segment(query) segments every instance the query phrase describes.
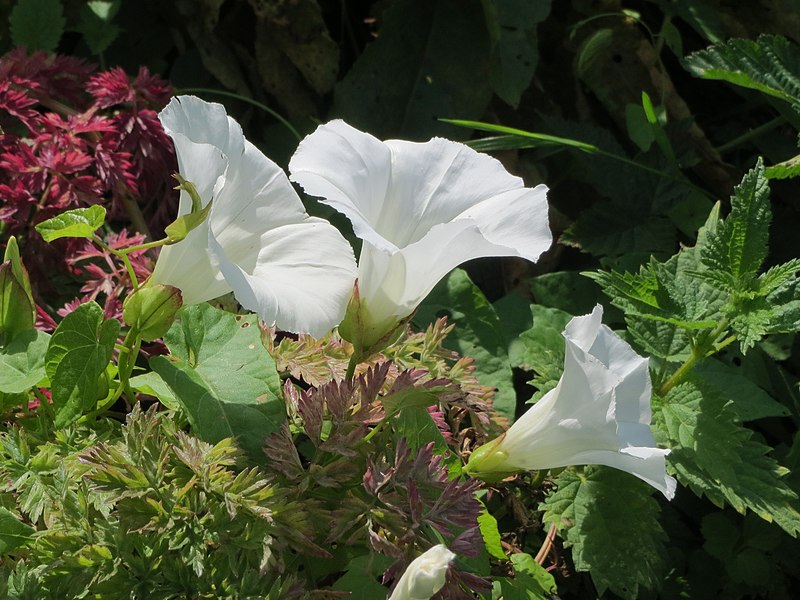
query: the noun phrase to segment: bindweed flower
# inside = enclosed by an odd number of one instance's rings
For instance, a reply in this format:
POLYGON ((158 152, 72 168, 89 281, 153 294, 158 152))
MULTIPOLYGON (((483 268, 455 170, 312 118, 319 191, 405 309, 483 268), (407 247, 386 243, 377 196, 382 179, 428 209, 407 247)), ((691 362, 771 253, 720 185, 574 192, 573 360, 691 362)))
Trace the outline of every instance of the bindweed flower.
POLYGON ((534 261, 551 245, 552 237, 548 227, 546 187, 525 188, 520 178, 510 175, 498 161, 456 142, 435 138, 426 143, 391 140, 383 142, 338 120, 321 126, 301 142, 290 163, 291 177, 309 194, 318 197, 348 217, 363 244, 359 259, 357 288, 339 332, 365 354, 384 341, 410 315, 441 278, 458 265, 472 258, 495 256, 518 256, 534 261))
POLYGON ((466 471, 479 477, 508 474, 523 470, 540 470, 573 465, 600 464, 627 471, 661 491, 670 500, 674 495, 677 481, 666 474, 665 457, 670 450, 658 449, 649 426, 651 417, 651 383, 648 368, 648 359, 638 356, 630 346, 602 323, 602 307, 597 305, 591 314, 573 318, 564 331, 566 346, 564 372, 557 386, 547 393, 500 437, 479 448, 470 458, 466 471))
MULTIPOLYGON (((336 229, 325 220, 308 216, 297 194, 283 171, 244 138, 240 125, 226 114, 223 106, 188 96, 174 98, 158 117, 174 142, 181 176, 192 184, 204 207, 211 206, 207 219, 179 242, 162 248, 151 279, 152 283, 180 288, 184 304, 193 304, 214 298, 232 291, 241 306, 258 314, 261 319, 282 329, 320 336, 339 323, 343 317, 356 273, 353 250, 336 229)), ((184 190, 181 194, 179 215, 191 214, 192 197, 184 190)))
POLYGON ((431 548, 411 562, 401 577, 388 600, 428 600, 444 587, 447 569, 456 555, 443 545, 439 544, 431 548))

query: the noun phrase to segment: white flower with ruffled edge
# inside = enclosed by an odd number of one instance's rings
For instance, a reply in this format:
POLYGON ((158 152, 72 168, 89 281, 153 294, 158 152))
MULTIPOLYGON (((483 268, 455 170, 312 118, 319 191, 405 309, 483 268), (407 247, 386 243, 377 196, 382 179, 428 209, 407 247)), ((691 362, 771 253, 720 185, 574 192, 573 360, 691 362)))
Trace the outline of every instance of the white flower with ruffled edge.
POLYGON ((534 261, 552 244, 547 215, 546 187, 525 188, 521 179, 509 174, 499 161, 459 143, 437 138, 424 143, 395 140, 383 142, 340 121, 331 121, 304 139, 289 164, 291 179, 351 220, 355 234, 364 241, 359 259, 357 289, 339 333, 365 350, 379 343, 410 315, 443 276, 461 263, 478 257, 515 256, 534 261))
MULTIPOLYGON (((351 247, 336 229, 325 220, 309 216, 283 170, 267 158, 245 138, 238 123, 227 115, 223 106, 190 96, 174 97, 158 117, 174 142, 181 176, 193 184, 204 206, 213 200, 208 218, 180 242, 163 247, 151 278, 153 284, 171 285, 180 289, 184 304, 201 303, 232 291, 242 307, 258 314, 261 319, 284 330, 321 336, 339 323, 343 317, 356 275, 355 261, 351 247)), ((192 208, 189 195, 184 191, 180 198, 179 216, 188 214, 192 208)))
POLYGON ((574 318, 568 323, 563 335, 566 341, 564 372, 557 386, 548 392, 501 436, 476 450, 467 465, 467 472, 480 477, 508 474, 523 470, 541 470, 574 465, 600 464, 623 470, 641 479, 660 491, 670 500, 675 496, 676 480, 666 474, 665 457, 670 451, 657 448, 650 428, 652 391, 647 358, 641 357, 609 328, 602 324, 603 307, 597 305, 591 314, 574 318))
POLYGON ((446 575, 449 566, 456 555, 443 545, 439 544, 429 549, 410 563, 395 587, 388 600, 427 600, 441 590, 445 583, 446 575))

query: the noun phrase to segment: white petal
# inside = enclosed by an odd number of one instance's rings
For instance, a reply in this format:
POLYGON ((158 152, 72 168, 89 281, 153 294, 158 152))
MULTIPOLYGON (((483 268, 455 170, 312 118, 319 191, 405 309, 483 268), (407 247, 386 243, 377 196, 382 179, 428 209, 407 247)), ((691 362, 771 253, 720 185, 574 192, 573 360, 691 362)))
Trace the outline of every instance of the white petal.
POLYGON ((227 115, 223 105, 216 103, 210 103, 193 96, 181 96, 172 98, 168 105, 159 114, 159 119, 168 135, 181 134, 194 143, 211 145, 217 148, 226 156, 235 156, 242 153, 244 138, 241 128, 238 123, 227 115))
POLYGON ((301 142, 289 165, 292 180, 300 184, 309 195, 322 197, 323 201, 348 217, 357 236, 384 250, 393 250, 397 247, 375 231, 374 222, 378 220, 387 200, 387 191, 391 174, 391 153, 388 147, 372 136, 354 129, 343 121, 337 120, 321 126, 301 142))
POLYGON ((265 232, 260 239, 260 249, 254 269, 250 273, 228 259, 217 243, 212 243, 212 249, 219 257, 219 264, 239 303, 245 308, 257 313, 262 320, 292 332, 306 332, 319 338, 342 320, 355 278, 355 263, 351 247, 334 227, 322 219, 307 218, 301 222, 283 225, 265 232))

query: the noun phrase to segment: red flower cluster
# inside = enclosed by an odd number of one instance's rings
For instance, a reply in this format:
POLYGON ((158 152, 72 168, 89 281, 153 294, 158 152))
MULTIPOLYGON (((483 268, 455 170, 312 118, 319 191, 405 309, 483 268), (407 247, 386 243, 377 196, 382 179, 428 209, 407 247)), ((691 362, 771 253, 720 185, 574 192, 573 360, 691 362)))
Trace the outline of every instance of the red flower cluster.
MULTIPOLYGON (((62 243, 55 249, 45 246, 32 226, 68 209, 99 203, 107 207, 109 219, 119 224, 118 230, 132 224, 139 234, 159 233, 174 212, 177 200, 170 174, 177 170, 172 142, 162 129, 156 112, 166 104, 172 92, 169 84, 143 67, 132 81, 120 67, 92 75, 95 67, 77 58, 37 52, 30 55, 22 47, 0 57, 0 225, 2 239, 16 234, 24 250, 23 257, 41 293, 52 291, 54 273, 80 273, 84 279, 83 296, 94 300, 101 291, 105 296, 108 316, 117 314, 123 288, 129 284, 124 269, 107 270, 109 257, 90 254, 82 243, 62 243)), ((141 243, 141 236, 129 236, 123 231, 111 243, 141 243)), ((147 274, 145 257, 137 257, 136 268, 147 274)))

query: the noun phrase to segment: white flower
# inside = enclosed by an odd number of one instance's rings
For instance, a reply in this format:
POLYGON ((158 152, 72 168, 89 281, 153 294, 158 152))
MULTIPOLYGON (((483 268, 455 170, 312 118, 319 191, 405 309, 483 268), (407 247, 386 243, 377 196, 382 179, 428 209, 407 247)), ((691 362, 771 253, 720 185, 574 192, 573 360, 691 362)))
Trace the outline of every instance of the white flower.
POLYGON ((670 451, 657 448, 649 425, 651 418, 651 385, 647 359, 637 355, 631 347, 602 323, 602 307, 597 305, 591 314, 574 318, 568 324, 564 332, 566 347, 564 372, 557 386, 546 394, 518 420, 511 427, 504 435, 477 450, 466 469, 478 475, 489 472, 510 473, 521 470, 540 470, 573 465, 600 464, 627 471, 661 491, 670 500, 674 495, 677 481, 666 474, 665 457, 670 451))
POLYGON ((447 569, 456 555, 443 545, 439 544, 431 548, 411 562, 401 577, 388 600, 428 600, 444 586, 447 569))
POLYGON ((298 182, 308 194, 319 197, 349 218, 355 233, 363 240, 358 269, 359 326, 365 333, 364 348, 375 342, 411 314, 441 278, 456 266, 470 259, 492 256, 518 256, 534 261, 550 246, 552 240, 547 217, 546 187, 525 188, 520 178, 510 175, 498 161, 458 143, 438 138, 422 143, 394 140, 383 142, 340 121, 334 121, 322 126, 302 141, 289 166, 292 180, 298 182))
MULTIPOLYGON (((190 96, 174 97, 159 117, 166 131, 174 141, 181 175, 195 186, 204 206, 213 199, 208 219, 177 244, 163 247, 152 276, 152 283, 171 285, 181 290, 184 304, 200 303, 232 291, 241 306, 257 313, 260 318, 285 330, 322 335, 341 321, 357 275, 352 249, 336 229, 325 220, 309 217, 285 173, 244 138, 240 125, 227 115, 223 106, 190 96)), ((181 192, 179 216, 190 212, 191 202, 186 192, 181 192)))

